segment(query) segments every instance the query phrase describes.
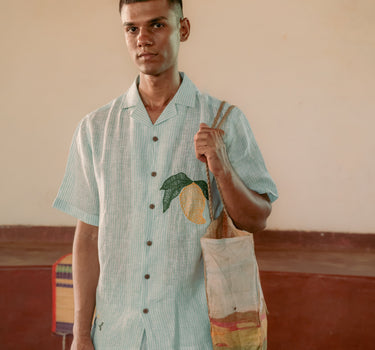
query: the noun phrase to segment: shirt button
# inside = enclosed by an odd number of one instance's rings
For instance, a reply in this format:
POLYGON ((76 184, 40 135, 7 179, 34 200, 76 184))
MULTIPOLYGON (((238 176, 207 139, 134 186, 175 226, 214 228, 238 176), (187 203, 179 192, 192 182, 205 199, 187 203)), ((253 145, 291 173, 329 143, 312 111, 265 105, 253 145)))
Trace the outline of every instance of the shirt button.
POLYGON ((147 245, 150 246, 152 245, 152 241, 147 241, 147 245))
POLYGON ((146 280, 150 279, 150 275, 148 274, 147 273, 144 277, 146 278, 144 279, 148 279, 146 280))
POLYGON ((155 205, 154 204, 150 204, 149 208, 151 209, 155 209, 155 205))
POLYGON ((154 136, 153 139, 154 142, 157 142, 159 140, 158 137, 154 136))
POLYGON ((151 175, 152 177, 156 177, 157 175, 157 173, 156 172, 152 172, 151 175))
POLYGON ((150 311, 146 308, 144 310, 143 308, 143 313, 146 314, 150 311))

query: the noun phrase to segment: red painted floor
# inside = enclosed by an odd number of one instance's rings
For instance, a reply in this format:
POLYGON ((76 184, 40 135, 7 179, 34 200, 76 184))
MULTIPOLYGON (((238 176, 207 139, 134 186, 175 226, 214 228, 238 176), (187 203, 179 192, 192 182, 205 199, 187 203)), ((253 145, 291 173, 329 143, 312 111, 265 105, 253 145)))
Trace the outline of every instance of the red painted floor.
MULTIPOLYGON (((256 237, 256 252, 261 272, 262 285, 270 313, 268 317, 269 323, 268 350, 375 350, 375 248, 375 235, 366 238, 369 244, 350 246, 349 236, 331 241, 328 247, 323 241, 300 242, 301 238, 280 234, 269 238, 265 235, 256 237)), ((0 313, 2 317, 0 329, 0 350, 47 350, 62 349, 62 337, 51 333, 51 267, 56 260, 71 251, 71 228, 62 240, 53 241, 48 234, 48 229, 44 229, 41 239, 34 241, 23 230, 18 238, 12 233, 13 241, 4 238, 4 233, 0 232, 0 313)), ((69 349, 71 338, 66 343, 66 349, 69 349)), ((353 241, 359 240, 355 236, 353 241)))

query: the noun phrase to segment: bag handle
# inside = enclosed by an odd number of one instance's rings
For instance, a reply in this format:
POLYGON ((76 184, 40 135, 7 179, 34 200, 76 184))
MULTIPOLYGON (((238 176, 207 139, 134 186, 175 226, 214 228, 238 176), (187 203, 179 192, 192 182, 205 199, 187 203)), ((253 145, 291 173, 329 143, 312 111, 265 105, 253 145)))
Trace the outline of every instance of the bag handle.
MULTIPOLYGON (((235 107, 234 105, 231 105, 226 111, 224 115, 221 119, 219 123, 218 123, 226 101, 222 101, 218 110, 217 114, 211 127, 218 130, 228 117, 230 113, 235 107)), ((208 188, 209 204, 209 209, 211 222, 214 221, 213 209, 212 200, 212 189, 209 172, 208 164, 206 161, 206 171, 208 188)), ((217 183, 217 187, 223 204, 224 212, 228 215, 223 198, 221 190, 218 184, 217 183)))

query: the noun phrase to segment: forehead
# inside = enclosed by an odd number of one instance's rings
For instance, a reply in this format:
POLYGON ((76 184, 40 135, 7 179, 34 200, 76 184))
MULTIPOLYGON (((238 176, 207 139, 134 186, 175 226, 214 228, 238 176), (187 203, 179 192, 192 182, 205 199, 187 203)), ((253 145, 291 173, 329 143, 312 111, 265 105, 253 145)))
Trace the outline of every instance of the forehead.
POLYGON ((173 10, 170 6, 168 0, 151 0, 147 1, 137 2, 129 4, 124 4, 121 10, 121 18, 123 23, 138 23, 147 22, 155 18, 165 17, 169 19, 175 15, 173 10))

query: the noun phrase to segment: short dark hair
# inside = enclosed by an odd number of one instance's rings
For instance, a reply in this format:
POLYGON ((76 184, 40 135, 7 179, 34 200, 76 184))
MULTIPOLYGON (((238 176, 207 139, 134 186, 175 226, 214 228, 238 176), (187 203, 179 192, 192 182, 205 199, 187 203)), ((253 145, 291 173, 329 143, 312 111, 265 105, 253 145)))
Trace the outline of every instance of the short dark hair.
MULTIPOLYGON (((121 10, 123 6, 123 5, 128 4, 137 3, 135 2, 140 2, 151 1, 149 0, 120 0, 119 3, 119 11, 121 14, 121 10)), ((171 7, 177 5, 180 7, 181 12, 181 16, 183 16, 183 7, 182 0, 168 0, 169 4, 171 7)))

